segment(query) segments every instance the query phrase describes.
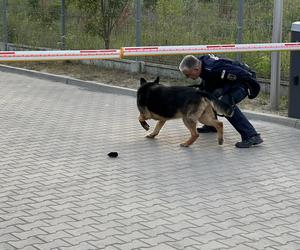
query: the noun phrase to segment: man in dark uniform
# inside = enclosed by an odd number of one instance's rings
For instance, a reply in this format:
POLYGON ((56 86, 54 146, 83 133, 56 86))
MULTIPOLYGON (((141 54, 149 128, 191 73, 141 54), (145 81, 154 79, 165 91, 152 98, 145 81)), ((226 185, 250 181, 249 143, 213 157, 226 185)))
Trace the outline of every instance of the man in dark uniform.
MULTIPOLYGON (((211 93, 222 101, 234 106, 234 113, 232 117, 225 117, 239 133, 241 136, 241 141, 236 143, 235 146, 239 148, 248 148, 254 145, 261 144, 263 141, 261 137, 239 108, 235 105, 241 101, 247 96, 251 99, 255 98, 258 94, 260 90, 260 86, 256 80, 256 74, 248 66, 239 62, 223 58, 219 58, 211 55, 207 55, 199 57, 189 55, 184 57, 179 66, 180 71, 187 77, 195 80, 200 77, 203 82, 199 85, 192 85, 210 93, 211 93)), ((215 128, 205 125, 202 127, 197 129, 199 133, 216 132, 215 128)))

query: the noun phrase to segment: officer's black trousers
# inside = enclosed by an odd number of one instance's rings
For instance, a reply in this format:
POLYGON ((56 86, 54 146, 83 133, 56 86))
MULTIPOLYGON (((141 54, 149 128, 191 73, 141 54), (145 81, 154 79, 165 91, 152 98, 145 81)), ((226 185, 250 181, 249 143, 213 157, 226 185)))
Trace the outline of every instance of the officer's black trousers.
POLYGON ((236 130, 240 133, 242 140, 245 140, 257 134, 256 130, 241 111, 235 104, 239 103, 241 101, 246 97, 247 97, 247 90, 242 86, 238 85, 228 89, 220 99, 222 101, 235 106, 234 109, 234 113, 232 117, 226 117, 226 118, 236 130))

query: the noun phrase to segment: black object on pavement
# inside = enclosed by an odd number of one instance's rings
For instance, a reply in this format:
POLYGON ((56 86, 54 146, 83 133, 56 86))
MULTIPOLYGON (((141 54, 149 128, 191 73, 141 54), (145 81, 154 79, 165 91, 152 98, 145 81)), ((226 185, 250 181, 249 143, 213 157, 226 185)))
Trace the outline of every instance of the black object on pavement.
POLYGON ((108 156, 112 158, 116 158, 118 155, 118 153, 116 152, 112 152, 108 153, 108 156))

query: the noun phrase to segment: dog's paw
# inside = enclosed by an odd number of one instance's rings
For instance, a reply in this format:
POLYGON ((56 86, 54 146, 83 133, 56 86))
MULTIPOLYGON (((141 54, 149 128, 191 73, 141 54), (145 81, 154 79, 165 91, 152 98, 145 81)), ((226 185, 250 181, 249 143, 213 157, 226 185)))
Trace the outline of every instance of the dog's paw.
POLYGON ((218 140, 218 144, 221 145, 223 144, 224 140, 223 138, 219 139, 218 140))
POLYGON ((141 126, 147 131, 151 128, 150 127, 146 121, 140 121, 141 126))
POLYGON ((187 143, 181 143, 180 146, 183 147, 189 147, 191 145, 187 143))
POLYGON ((153 133, 146 135, 146 138, 151 138, 151 139, 155 138, 156 134, 151 134, 153 133))

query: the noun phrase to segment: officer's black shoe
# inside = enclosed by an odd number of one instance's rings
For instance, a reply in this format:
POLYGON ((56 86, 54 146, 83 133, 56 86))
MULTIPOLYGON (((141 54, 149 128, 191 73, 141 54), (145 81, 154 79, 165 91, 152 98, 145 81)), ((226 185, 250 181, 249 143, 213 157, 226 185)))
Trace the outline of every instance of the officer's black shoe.
POLYGON ((216 128, 212 126, 204 125, 200 128, 197 128, 198 133, 212 133, 217 132, 216 128))
POLYGON ((260 136, 260 134, 256 134, 258 135, 255 135, 247 139, 240 142, 238 142, 234 145, 238 148, 250 148, 251 146, 260 144, 264 141, 263 140, 260 136))

